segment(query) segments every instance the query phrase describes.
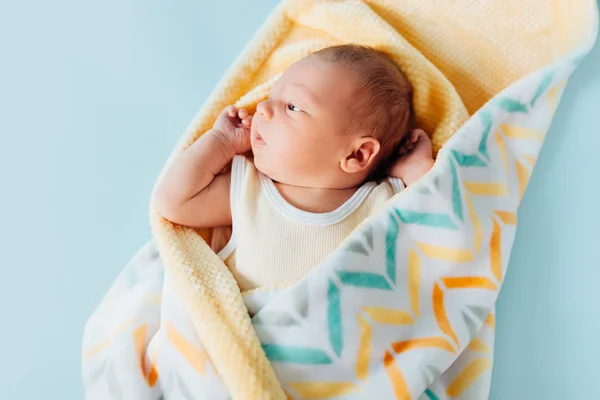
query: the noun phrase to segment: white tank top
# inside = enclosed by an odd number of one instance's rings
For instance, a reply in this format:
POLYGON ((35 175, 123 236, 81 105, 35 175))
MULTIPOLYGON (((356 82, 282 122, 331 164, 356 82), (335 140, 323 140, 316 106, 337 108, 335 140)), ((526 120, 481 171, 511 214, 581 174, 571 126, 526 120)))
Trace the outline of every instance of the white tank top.
POLYGON ((231 173, 231 191, 230 195, 232 219, 232 233, 228 243, 218 254, 230 269, 242 292, 258 289, 273 289, 291 285, 305 276, 318 265, 347 238, 358 225, 381 207, 405 186, 399 178, 389 178, 380 182, 367 182, 356 191, 353 196, 337 209, 326 213, 312 213, 301 210, 288 203, 279 193, 272 180, 257 170, 252 162, 242 155, 233 158, 231 173))

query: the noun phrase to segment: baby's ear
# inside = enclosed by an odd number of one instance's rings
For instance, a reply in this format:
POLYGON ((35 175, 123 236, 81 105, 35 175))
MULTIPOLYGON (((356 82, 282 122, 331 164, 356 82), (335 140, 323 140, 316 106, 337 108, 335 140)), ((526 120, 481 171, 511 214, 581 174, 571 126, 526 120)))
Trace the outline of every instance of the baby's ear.
POLYGON ((362 137, 357 139, 352 149, 351 150, 353 151, 342 160, 341 165, 342 170, 348 173, 358 173, 369 169, 373 165, 380 150, 380 144, 378 140, 372 137, 362 137))

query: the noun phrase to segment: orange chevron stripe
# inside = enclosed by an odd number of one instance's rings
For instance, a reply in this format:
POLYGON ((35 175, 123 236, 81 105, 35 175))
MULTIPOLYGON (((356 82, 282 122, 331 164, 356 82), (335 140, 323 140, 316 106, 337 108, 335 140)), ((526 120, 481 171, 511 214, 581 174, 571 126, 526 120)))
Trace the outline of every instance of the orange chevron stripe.
POLYGON ((350 382, 294 382, 289 384, 297 393, 301 398, 322 399, 341 396, 352 393, 358 389, 358 386, 350 382))
POLYGON ((495 328, 495 315, 491 313, 489 313, 484 323, 486 325, 490 326, 491 328, 495 328))
POLYGON ((417 243, 417 246, 422 253, 426 256, 431 258, 440 259, 445 261, 456 262, 468 262, 473 261, 473 256, 470 250, 464 249, 459 249, 435 246, 424 243, 417 243))
POLYGON ((435 317, 439 327, 440 327, 441 331, 451 338, 457 346, 460 346, 458 339, 449 322, 446 313, 444 303, 444 293, 439 286, 438 283, 435 283, 433 291, 433 305, 435 317))
POLYGON ((537 157, 536 157, 533 155, 526 154, 522 156, 529 164, 532 168, 534 167, 537 161, 537 157))
POLYGON ((376 322, 384 324, 389 324, 402 325, 411 324, 415 322, 412 316, 408 312, 385 307, 363 307, 363 310, 376 322))
POLYGON ((449 289, 463 289, 468 288, 479 289, 498 290, 497 285, 488 278, 484 277, 470 276, 465 277, 456 277, 442 278, 443 284, 449 289))
POLYGON ((548 90, 548 103, 550 111, 550 113, 552 116, 555 112, 557 108, 559 100, 559 88, 558 86, 554 86, 548 90))
POLYGON ((116 336, 122 332, 128 327, 134 323, 136 319, 134 318, 130 318, 115 329, 115 331, 109 335, 107 339, 104 340, 95 346, 90 349, 82 355, 82 363, 86 362, 100 352, 105 349, 116 336))
POLYGON ((166 325, 166 329, 167 337, 175 347, 187 361, 196 371, 201 376, 205 374, 205 364, 208 359, 207 353, 203 350, 196 347, 192 344, 179 333, 169 320, 166 325))
POLYGON ((493 222, 493 230, 490 242, 490 254, 491 270, 498 283, 502 283, 502 267, 501 244, 501 230, 500 226, 496 220, 492 218, 493 222))
POLYGON ((483 230, 479 219, 475 211, 470 198, 468 194, 465 193, 465 198, 468 210, 472 223, 475 236, 475 241, 474 245, 475 249, 475 253, 479 252, 482 240, 483 234, 483 230))
POLYGON ((568 80, 564 80, 557 85, 553 87, 548 90, 548 102, 550 110, 550 115, 553 115, 555 112, 559 102, 560 96, 568 80))
POLYGON ((393 388, 395 397, 398 400, 410 400, 411 396, 401 371, 398 367, 392 355, 387 350, 384 357, 384 362, 385 368, 393 388))
POLYGON ((511 125, 505 124, 501 124, 500 127, 506 136, 513 139, 534 140, 540 143, 543 142, 544 136, 543 132, 538 130, 511 125))
POLYGON ((477 358, 464 368, 447 388, 446 394, 451 397, 458 397, 480 376, 492 367, 492 361, 485 358, 477 358))
POLYGON ((481 196, 505 196, 509 193, 507 185, 504 183, 487 183, 469 182, 465 182, 464 185, 471 194, 481 196))
POLYGON ((494 210, 494 212, 500 219, 504 224, 511 225, 516 225, 517 223, 517 215, 516 213, 501 211, 494 210))
POLYGON ((431 347, 440 349, 445 350, 454 354, 455 353, 454 349, 451 344, 447 340, 442 337, 424 337, 426 338, 411 339, 411 340, 396 342, 392 344, 394 351, 399 354, 405 352, 415 349, 420 348, 427 348, 431 347))
POLYGON ((149 375, 148 379, 150 386, 151 387, 155 384, 158 379, 158 369, 156 368, 157 364, 157 360, 162 348, 162 342, 159 342, 155 349, 154 354, 152 354, 151 359, 151 372, 149 375))
POLYGON ((359 315, 357 315, 360 331, 360 340, 356 366, 356 374, 359 379, 364 380, 368 377, 369 361, 371 355, 372 347, 372 329, 370 325, 359 315))
POLYGON ((478 338, 474 338, 469 345, 468 348, 474 351, 479 352, 491 353, 491 350, 489 346, 479 339, 478 338))
POLYGON ((506 144, 500 132, 502 131, 498 130, 496 132, 496 143, 502 158, 503 163, 506 175, 507 173, 508 175, 508 160, 507 155, 506 144))
POLYGON ((149 387, 153 387, 158 379, 158 372, 156 369, 155 364, 151 362, 149 366, 147 365, 146 356, 146 345, 147 329, 147 325, 142 325, 136 329, 133 333, 134 339, 134 343, 138 357, 139 364, 140 370, 144 379, 147 383, 149 387))
POLYGON ((409 251, 408 274, 408 283, 409 289, 410 303, 411 309, 415 317, 419 318, 420 309, 419 302, 420 280, 420 276, 421 262, 419 257, 417 253, 412 249, 409 251))
POLYGON ((519 162, 517 160, 516 167, 516 171, 519 184, 519 202, 520 202, 522 198, 528 183, 530 175, 528 170, 519 162))

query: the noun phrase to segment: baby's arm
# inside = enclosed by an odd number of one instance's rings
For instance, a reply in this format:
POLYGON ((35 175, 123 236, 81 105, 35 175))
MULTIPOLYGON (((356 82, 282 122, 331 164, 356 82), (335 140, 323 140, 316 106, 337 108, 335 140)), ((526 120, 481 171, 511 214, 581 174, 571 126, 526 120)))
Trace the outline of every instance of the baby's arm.
POLYGON ((245 110, 238 110, 230 105, 219 116, 213 128, 204 134, 173 162, 153 195, 154 209, 166 219, 178 224, 198 228, 205 228, 231 225, 230 192, 230 173, 220 173, 236 154, 244 154, 250 150, 249 128, 251 124, 251 118, 245 110))
POLYGON ((420 129, 416 129, 410 133, 410 136, 401 150, 400 157, 392 166, 390 170, 390 176, 400 178, 407 187, 419 179, 431 169, 434 163, 432 151, 432 144, 430 139, 424 131, 420 129))

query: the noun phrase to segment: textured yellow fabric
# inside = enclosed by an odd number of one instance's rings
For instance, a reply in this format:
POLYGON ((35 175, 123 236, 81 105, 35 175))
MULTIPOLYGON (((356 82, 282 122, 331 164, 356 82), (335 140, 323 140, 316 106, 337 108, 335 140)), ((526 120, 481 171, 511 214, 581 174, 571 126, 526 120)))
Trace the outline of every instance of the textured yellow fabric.
POLYGON ((232 170, 232 189, 238 192, 232 205, 235 237, 235 252, 224 260, 242 291, 283 287, 291 285, 305 276, 318 265, 346 239, 359 224, 378 210, 395 194, 392 184, 387 179, 379 183, 371 182, 360 188, 351 199, 332 213, 316 215, 299 211, 286 203, 285 207, 277 202, 285 202, 267 177, 260 175, 250 160, 242 156, 236 156, 232 170), (335 223, 318 223, 318 219, 324 220, 331 216, 335 223), (311 222, 302 221, 303 217, 314 220, 311 222))
MULTIPOLYGON (((414 103, 419 124, 431 134, 436 152, 469 115, 505 86, 530 72, 557 59, 589 30, 593 19, 581 17, 582 24, 564 24, 549 36, 545 29, 556 21, 577 21, 576 13, 590 8, 569 6, 570 2, 557 0, 515 0, 493 1, 469 0, 440 1, 434 0, 408 1, 337 1, 291 0, 281 3, 225 75, 187 129, 159 177, 158 184, 169 164, 204 132, 210 128, 217 115, 226 105, 234 103, 254 109, 256 103, 265 97, 276 77, 295 61, 312 52, 332 44, 355 42, 373 46, 390 54, 402 67, 415 88, 414 103)), ((209 231, 200 232, 174 225, 161 218, 150 205, 150 217, 153 233, 164 263, 189 311, 194 328, 222 381, 234 399, 284 399, 285 395, 254 331, 236 281, 225 265, 204 241, 211 236, 209 231)))

